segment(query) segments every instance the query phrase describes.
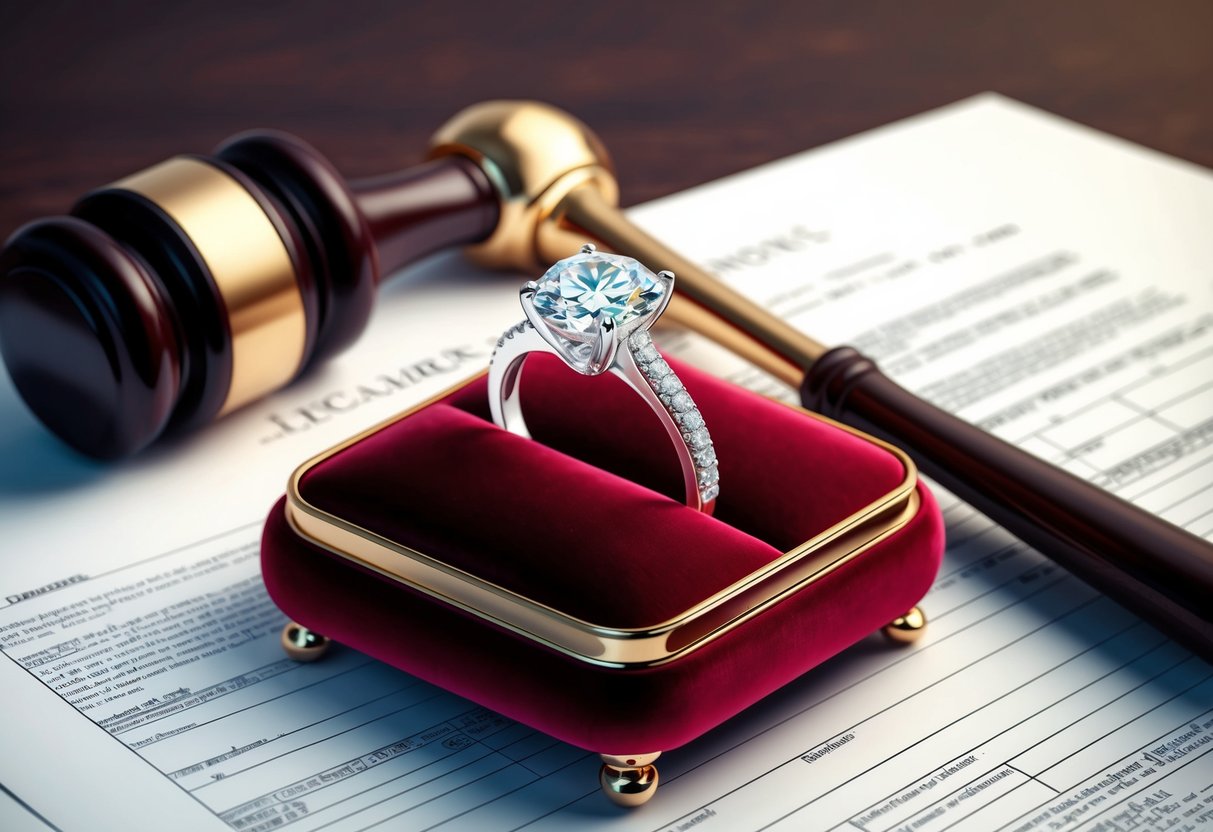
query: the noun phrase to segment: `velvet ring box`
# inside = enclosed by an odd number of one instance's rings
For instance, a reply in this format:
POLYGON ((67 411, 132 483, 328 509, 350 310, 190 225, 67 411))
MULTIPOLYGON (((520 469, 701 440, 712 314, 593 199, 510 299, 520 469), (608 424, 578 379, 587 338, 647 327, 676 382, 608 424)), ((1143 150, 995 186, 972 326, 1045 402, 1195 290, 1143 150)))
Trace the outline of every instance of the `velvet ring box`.
POLYGON ((521 396, 534 442, 499 429, 490 422, 484 374, 316 457, 299 468, 266 522, 262 550, 264 580, 273 599, 293 620, 283 635, 289 653, 304 657, 318 632, 571 744, 603 755, 602 788, 614 801, 631 806, 650 798, 657 784, 656 755, 687 743, 876 629, 912 635, 924 622, 915 606, 934 580, 942 552, 943 528, 937 505, 902 452, 834 422, 746 391, 671 360, 705 417, 718 455, 722 491, 712 518, 681 504, 682 474, 663 428, 644 404, 613 377, 582 377, 547 356, 535 356, 523 371, 521 396))

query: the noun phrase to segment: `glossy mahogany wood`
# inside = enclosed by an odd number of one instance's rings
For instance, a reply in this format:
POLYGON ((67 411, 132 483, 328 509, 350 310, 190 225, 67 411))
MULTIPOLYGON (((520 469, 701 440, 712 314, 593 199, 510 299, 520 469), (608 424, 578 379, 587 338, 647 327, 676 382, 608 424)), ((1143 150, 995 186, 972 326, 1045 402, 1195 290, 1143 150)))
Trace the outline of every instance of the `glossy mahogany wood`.
POLYGON ((59 217, 32 223, 0 255, 0 350, 7 358, 8 371, 25 400, 53 432, 76 449, 131 448, 165 429, 180 392, 182 362, 170 303, 144 261, 113 243, 112 238, 96 227, 73 217, 59 217))
POLYGON ((387 175, 357 180, 351 184, 360 210, 367 221, 379 254, 381 275, 388 274, 408 263, 413 262, 446 246, 453 240, 485 235, 497 225, 498 209, 495 193, 480 167, 471 160, 460 155, 435 160, 387 175))
MULTIPOLYGON (((135 453, 164 433, 193 429, 213 419, 224 405, 232 373, 232 340, 223 300, 200 252, 160 206, 141 195, 116 187, 90 192, 73 207, 71 216, 37 221, 14 233, 0 258, 0 349, 18 390, 37 416, 55 433, 84 454, 107 459, 135 453)), ((347 184, 328 161, 306 143, 284 133, 266 131, 239 135, 221 146, 214 157, 194 157, 234 177, 261 207, 286 247, 303 300, 306 334, 300 371, 348 346, 366 327, 381 277, 438 249, 478 241, 491 231, 497 220, 497 198, 482 171, 465 158, 442 158, 384 177, 347 184)))
POLYGON ((1205 657, 1213 660, 1213 548, 1209 543, 1003 441, 922 400, 891 381, 871 361, 850 347, 838 347, 821 356, 808 370, 800 393, 804 405, 892 442, 909 452, 924 472, 1023 541, 1046 553, 1056 562, 1153 623, 1205 657))
MULTIPOLYGON (((106 235, 108 248, 121 250, 144 265, 157 293, 165 300, 165 332, 175 343, 180 383, 166 429, 170 426, 192 427, 214 417, 222 407, 232 372, 232 345, 225 317, 223 301, 205 264, 191 242, 159 206, 133 192, 105 188, 86 195, 73 209, 73 216, 92 225, 106 235)), ((43 394, 36 379, 17 387, 40 419, 89 421, 99 417, 119 422, 136 419, 139 414, 125 410, 106 413, 95 405, 84 410, 69 392, 77 386, 99 383, 102 374, 92 370, 87 377, 68 351, 45 354, 46 342, 34 337, 26 343, 5 344, 5 364, 42 354, 47 373, 53 373, 67 385, 56 398, 47 397, 35 408, 29 396, 43 394)), ((93 446, 75 445, 86 454, 108 458, 124 455, 131 446, 103 445, 93 446)), ((131 345, 120 330, 109 346, 109 354, 120 357, 131 345)), ((122 301, 117 292, 110 291, 86 298, 102 307, 122 301)), ((120 391, 131 379, 114 368, 104 381, 120 391)), ((156 434, 126 434, 137 448, 156 434)), ((72 340, 84 343, 91 328, 78 330, 72 340)), ((25 230, 19 231, 9 245, 20 247, 25 230)), ((0 280, 11 282, 14 276, 0 272, 0 280)))

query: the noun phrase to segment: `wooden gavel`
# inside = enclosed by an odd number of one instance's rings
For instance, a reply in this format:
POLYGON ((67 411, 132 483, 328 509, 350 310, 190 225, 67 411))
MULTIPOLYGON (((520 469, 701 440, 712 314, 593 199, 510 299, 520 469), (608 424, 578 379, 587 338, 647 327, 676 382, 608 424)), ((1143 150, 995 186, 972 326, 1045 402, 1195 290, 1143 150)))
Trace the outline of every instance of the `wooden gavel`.
POLYGON ((849 347, 827 348, 734 291, 629 222, 617 208, 618 190, 606 150, 586 126, 562 111, 532 102, 489 102, 462 111, 436 133, 428 163, 388 177, 346 183, 314 149, 282 133, 255 133, 234 138, 209 157, 177 157, 84 197, 67 216, 37 221, 18 231, 0 256, 0 347, 18 390, 38 417, 65 441, 87 454, 108 459, 136 452, 162 434, 200 425, 289 382, 312 363, 345 347, 365 326, 379 277, 440 248, 464 244, 480 263, 533 273, 590 241, 677 274, 677 292, 665 316, 720 343, 797 389, 805 406, 898 444, 932 477, 1030 545, 1198 651, 1213 659, 1213 545, 921 401, 883 376, 873 363, 849 347))
POLYGON ((323 156, 302 141, 282 133, 260 132, 233 137, 209 156, 178 156, 84 196, 68 215, 34 221, 17 231, 0 254, 0 347, 16 388, 39 419, 65 442, 87 455, 107 460, 135 453, 163 434, 193 429, 288 383, 311 364, 346 347, 363 331, 372 309, 380 276, 438 249, 482 239, 497 226, 497 193, 479 166, 467 158, 450 156, 386 177, 347 184, 323 156))

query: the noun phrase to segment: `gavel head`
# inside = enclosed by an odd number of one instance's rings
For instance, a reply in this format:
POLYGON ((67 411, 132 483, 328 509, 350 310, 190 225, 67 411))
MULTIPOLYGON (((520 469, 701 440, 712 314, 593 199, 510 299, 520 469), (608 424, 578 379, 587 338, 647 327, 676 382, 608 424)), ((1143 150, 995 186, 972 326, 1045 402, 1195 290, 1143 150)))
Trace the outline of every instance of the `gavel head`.
POLYGON ((284 134, 264 132, 234 137, 209 157, 178 156, 84 196, 68 215, 36 221, 18 230, 0 254, 0 348, 15 386, 32 410, 51 430, 80 451, 97 458, 115 458, 137 451, 166 431, 194 427, 287 383, 316 357, 339 350, 362 330, 373 304, 377 265, 371 232, 345 183, 328 162, 307 144, 284 134))
POLYGON ((349 186, 316 150, 287 134, 264 132, 237 135, 208 156, 179 156, 88 194, 67 215, 36 221, 16 231, 0 254, 0 351, 17 389, 36 416, 66 442, 89 456, 107 459, 133 454, 164 434, 190 430, 284 385, 313 363, 342 349, 363 330, 373 304, 382 256, 389 271, 440 247, 477 242, 470 254, 494 265, 532 268, 543 261, 541 235, 569 192, 586 187, 613 205, 618 192, 606 152, 589 128, 561 110, 537 103, 502 101, 473 106, 452 119, 436 136, 431 163, 349 186))
POLYGON ((466 250, 473 259, 496 268, 511 267, 529 271, 549 265, 538 238, 548 220, 572 190, 589 187, 604 201, 617 206, 619 195, 613 167, 605 147, 589 127, 565 111, 540 102, 499 100, 476 104, 459 112, 435 133, 431 141, 431 157, 455 154, 471 157, 482 168, 498 193, 500 212, 496 229, 486 240, 466 250))

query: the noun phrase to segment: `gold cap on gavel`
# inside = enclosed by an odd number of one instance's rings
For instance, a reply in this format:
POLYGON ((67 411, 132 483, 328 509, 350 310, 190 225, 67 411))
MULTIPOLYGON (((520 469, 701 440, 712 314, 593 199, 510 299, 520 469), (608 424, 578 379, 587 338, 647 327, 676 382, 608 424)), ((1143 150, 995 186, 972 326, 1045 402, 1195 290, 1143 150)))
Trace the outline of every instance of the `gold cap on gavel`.
MULTIPOLYGON (((487 240, 467 249, 473 258, 497 268, 512 266, 529 271, 549 264, 550 258, 539 241, 540 230, 568 193, 582 184, 592 184, 594 191, 613 207, 618 204, 619 192, 609 155, 597 136, 583 122, 552 106, 532 101, 489 101, 466 108, 440 128, 431 141, 431 157, 459 154, 473 158, 491 179, 500 197, 500 218, 495 231, 487 240)), ((576 250, 584 240, 578 240, 566 253, 576 250)))

